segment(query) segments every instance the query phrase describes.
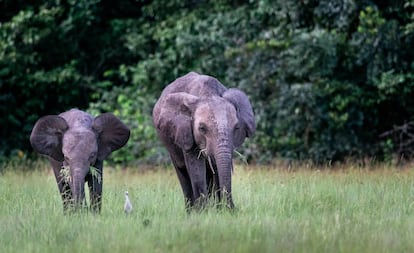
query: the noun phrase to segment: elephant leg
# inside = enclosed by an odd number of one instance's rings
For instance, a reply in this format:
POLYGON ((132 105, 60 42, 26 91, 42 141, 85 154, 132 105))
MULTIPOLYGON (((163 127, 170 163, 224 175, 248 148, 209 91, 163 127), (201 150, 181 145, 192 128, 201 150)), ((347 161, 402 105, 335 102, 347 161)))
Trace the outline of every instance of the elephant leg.
POLYGON ((91 174, 90 171, 86 177, 86 180, 88 184, 89 189, 90 201, 90 206, 91 210, 97 213, 101 211, 102 198, 103 178, 103 161, 97 161, 93 167, 96 168, 96 174, 91 174))
POLYGON ((171 160, 176 171, 177 176, 178 178, 184 195, 185 205, 186 210, 189 211, 190 209, 194 204, 193 192, 192 190, 190 178, 187 171, 184 160, 183 153, 179 147, 161 138, 168 150, 170 155, 171 160))
POLYGON ((207 192, 206 169, 205 159, 199 159, 197 154, 193 151, 189 151, 191 152, 184 153, 185 162, 190 179, 193 193, 194 202, 194 206, 198 209, 202 209, 206 202, 208 193, 207 192))
POLYGON ((59 162, 51 158, 49 158, 50 164, 51 162, 52 167, 58 187, 63 203, 63 207, 64 213, 67 213, 70 209, 73 204, 72 198, 72 194, 68 180, 61 172, 63 164, 62 162, 59 162))
POLYGON ((193 191, 191 185, 190 177, 189 176, 186 168, 184 164, 183 163, 179 163, 176 157, 173 157, 173 155, 171 155, 172 162, 175 168, 184 196, 185 200, 185 205, 187 212, 194 204, 193 191))

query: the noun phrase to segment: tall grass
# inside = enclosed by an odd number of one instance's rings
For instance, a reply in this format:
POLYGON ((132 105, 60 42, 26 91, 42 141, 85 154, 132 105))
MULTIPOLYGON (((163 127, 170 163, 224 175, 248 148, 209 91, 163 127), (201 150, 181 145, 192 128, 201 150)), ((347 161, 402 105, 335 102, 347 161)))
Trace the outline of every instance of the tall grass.
POLYGON ((413 172, 389 168, 372 171, 360 171, 352 168, 336 172, 328 171, 306 170, 294 172, 263 168, 247 168, 237 167, 233 176, 233 192, 237 211, 231 212, 211 208, 203 212, 186 213, 179 183, 173 171, 160 169, 156 172, 136 173, 105 168, 103 177, 104 183, 103 210, 99 216, 85 212, 62 216, 62 205, 53 176, 50 172, 14 173, 8 170, 0 177, 0 252, 192 252, 414 252, 414 187, 413 172), (131 215, 123 214, 124 190, 128 190, 134 209, 131 215))

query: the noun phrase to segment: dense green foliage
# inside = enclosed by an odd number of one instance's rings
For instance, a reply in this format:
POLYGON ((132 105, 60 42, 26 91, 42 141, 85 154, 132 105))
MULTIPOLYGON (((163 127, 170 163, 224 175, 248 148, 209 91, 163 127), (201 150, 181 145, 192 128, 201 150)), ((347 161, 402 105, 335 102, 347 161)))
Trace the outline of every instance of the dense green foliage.
POLYGON ((54 177, 44 164, 41 170, 27 173, 16 173, 14 167, 7 167, 0 178, 0 249, 4 252, 29 252, 38 253, 59 252, 63 253, 82 252, 237 252, 345 252, 413 252, 414 214, 413 171, 403 172, 396 168, 379 169, 375 172, 355 170, 350 167, 343 167, 347 172, 315 171, 308 170, 290 173, 285 171, 266 168, 253 170, 236 167, 235 171, 233 192, 237 210, 233 213, 211 208, 204 212, 187 215, 184 208, 184 200, 175 174, 170 170, 160 170, 156 172, 138 173, 134 170, 117 171, 106 168, 104 175, 104 186, 102 213, 98 215, 83 213, 63 216, 62 205, 54 177), (130 216, 125 216, 123 210, 124 190, 128 190, 134 209, 130 216))
POLYGON ((118 162, 146 161, 152 163, 165 159, 151 124, 151 109, 163 87, 176 78, 190 71, 196 71, 217 77, 225 86, 243 89, 251 99, 258 124, 257 135, 246 144, 241 152, 252 161, 268 162, 277 157, 311 160, 318 162, 375 156, 388 159, 399 144, 379 135, 395 126, 414 120, 414 49, 414 1, 293 0, 223 1, 141 1, 125 0, 117 1, 101 0, 7 1, 1 3, 2 13, 0 17, 0 71, 1 153, 7 155, 14 150, 29 150, 28 136, 35 120, 41 115, 60 112, 71 107, 88 109, 95 114, 105 111, 113 111, 132 127, 132 135, 128 147, 111 156, 118 162))

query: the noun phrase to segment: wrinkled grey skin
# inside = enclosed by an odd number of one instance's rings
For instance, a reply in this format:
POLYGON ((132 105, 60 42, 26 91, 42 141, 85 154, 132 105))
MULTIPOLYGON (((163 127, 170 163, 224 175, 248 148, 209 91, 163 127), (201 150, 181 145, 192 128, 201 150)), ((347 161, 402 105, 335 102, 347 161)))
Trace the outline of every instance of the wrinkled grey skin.
POLYGON ((102 174, 103 160, 109 156, 111 152, 120 148, 125 145, 129 138, 130 132, 129 128, 123 124, 120 120, 110 113, 105 113, 95 118, 85 112, 75 109, 56 115, 50 115, 42 117, 37 121, 31 133, 30 140, 32 147, 39 153, 48 156, 50 162, 52 166, 63 202, 64 211, 79 209, 84 204, 85 198, 85 194, 84 185, 87 181, 90 191, 90 201, 91 209, 96 212, 100 212, 101 207, 102 187, 102 174), (96 168, 96 172, 101 176, 92 176, 90 169, 91 166, 96 168), (64 176, 62 168, 69 168, 69 175, 64 176))
POLYGON ((169 152, 183 191, 187 210, 202 208, 205 204, 207 197, 211 197, 226 205, 230 209, 234 208, 231 192, 231 176, 233 168, 233 150, 241 145, 246 137, 250 137, 254 134, 256 127, 253 111, 247 96, 241 91, 237 89, 226 89, 216 78, 191 72, 177 79, 166 87, 163 91, 153 110, 153 123, 161 140, 169 152))

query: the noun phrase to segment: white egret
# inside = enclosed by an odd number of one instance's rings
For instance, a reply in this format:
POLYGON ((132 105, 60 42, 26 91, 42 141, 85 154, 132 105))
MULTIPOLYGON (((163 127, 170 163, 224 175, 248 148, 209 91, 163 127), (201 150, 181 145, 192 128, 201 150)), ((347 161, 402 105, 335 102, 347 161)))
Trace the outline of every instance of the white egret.
POLYGON ((125 199, 124 210, 125 214, 128 214, 132 212, 133 208, 128 195, 128 191, 125 191, 125 199))

